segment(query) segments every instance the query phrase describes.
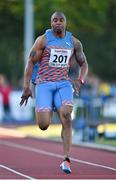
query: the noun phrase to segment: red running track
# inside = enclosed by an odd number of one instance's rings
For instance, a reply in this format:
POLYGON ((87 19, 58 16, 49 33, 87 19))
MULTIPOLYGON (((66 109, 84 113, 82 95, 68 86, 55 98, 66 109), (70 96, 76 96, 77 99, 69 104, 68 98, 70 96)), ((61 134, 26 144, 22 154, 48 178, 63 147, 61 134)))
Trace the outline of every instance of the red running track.
POLYGON ((44 140, 31 138, 2 138, 0 141, 0 179, 56 179, 116 179, 116 154, 113 152, 82 147, 74 145, 71 150, 71 162, 72 174, 66 174, 60 170, 59 166, 63 158, 62 153, 63 155, 62 145, 61 143, 48 140, 44 140))

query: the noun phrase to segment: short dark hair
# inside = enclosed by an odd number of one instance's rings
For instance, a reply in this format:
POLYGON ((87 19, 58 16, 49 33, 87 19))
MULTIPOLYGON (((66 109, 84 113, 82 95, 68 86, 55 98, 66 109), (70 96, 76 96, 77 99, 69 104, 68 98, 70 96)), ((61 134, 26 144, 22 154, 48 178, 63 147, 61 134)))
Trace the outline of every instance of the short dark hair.
POLYGON ((54 15, 60 16, 63 16, 66 21, 66 17, 64 13, 59 11, 54 12, 51 16, 51 21, 54 15))

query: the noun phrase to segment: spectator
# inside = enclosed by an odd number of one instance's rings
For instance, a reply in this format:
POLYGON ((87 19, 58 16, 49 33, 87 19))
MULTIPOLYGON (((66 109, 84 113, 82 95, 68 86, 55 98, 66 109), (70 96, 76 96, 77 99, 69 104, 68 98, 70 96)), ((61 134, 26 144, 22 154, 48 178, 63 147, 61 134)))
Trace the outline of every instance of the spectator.
POLYGON ((10 104, 9 98, 10 96, 11 91, 12 93, 12 88, 8 83, 5 76, 1 74, 0 75, 0 95, 1 93, 3 103, 4 115, 3 121, 7 122, 11 120, 10 117, 11 119, 10 104))

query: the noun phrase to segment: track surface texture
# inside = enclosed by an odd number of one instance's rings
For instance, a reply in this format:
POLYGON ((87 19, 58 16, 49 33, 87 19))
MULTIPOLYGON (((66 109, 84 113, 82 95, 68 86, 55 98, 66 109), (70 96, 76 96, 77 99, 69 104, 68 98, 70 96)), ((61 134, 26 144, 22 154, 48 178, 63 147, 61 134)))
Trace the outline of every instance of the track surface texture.
POLYGON ((63 159, 63 154, 62 143, 49 140, 30 138, 29 137, 25 138, 11 138, 5 137, 0 139, 0 179, 56 179, 116 179, 116 156, 115 152, 107 151, 73 145, 70 153, 72 174, 64 174, 59 167, 63 159))

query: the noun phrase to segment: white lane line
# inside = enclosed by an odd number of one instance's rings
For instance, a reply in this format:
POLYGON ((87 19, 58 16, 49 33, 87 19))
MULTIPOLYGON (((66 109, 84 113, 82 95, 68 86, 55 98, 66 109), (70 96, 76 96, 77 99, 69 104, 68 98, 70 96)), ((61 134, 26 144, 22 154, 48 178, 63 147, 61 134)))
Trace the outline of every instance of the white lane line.
POLYGON ((31 180, 36 180, 36 179, 32 177, 19 172, 15 170, 10 168, 7 166, 0 164, 0 168, 6 169, 7 170, 13 173, 23 177, 27 178, 31 180))
MULTIPOLYGON (((0 145, 1 144, 13 147, 20 149, 21 149, 37 153, 46 155, 60 158, 64 158, 64 156, 59 154, 54 153, 39 149, 38 149, 31 147, 15 143, 8 141, 0 141, 0 145)), ((114 168, 112 167, 99 164, 86 161, 85 161, 78 159, 74 158, 70 158, 72 161, 81 163, 89 165, 98 167, 114 171, 116 171, 116 168, 114 168)))

